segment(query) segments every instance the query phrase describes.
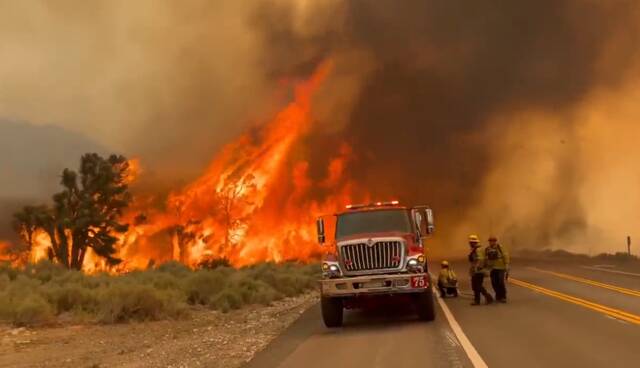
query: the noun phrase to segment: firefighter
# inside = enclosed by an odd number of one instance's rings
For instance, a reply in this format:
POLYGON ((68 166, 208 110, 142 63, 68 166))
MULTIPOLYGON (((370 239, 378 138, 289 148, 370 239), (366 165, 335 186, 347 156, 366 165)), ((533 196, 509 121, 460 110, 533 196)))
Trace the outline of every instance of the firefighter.
POLYGON ((440 296, 444 299, 447 295, 451 295, 457 298, 458 294, 457 283, 458 285, 457 277, 455 273, 446 260, 441 262, 441 268, 438 279, 438 288, 440 292, 440 296))
POLYGON ((485 248, 485 256, 487 267, 490 271, 490 277, 492 286, 495 293, 495 298, 498 302, 505 303, 507 302, 506 278, 508 274, 510 261, 509 255, 503 247, 498 243, 498 239, 494 236, 489 237, 489 246, 485 248))
POLYGON ((493 303, 493 298, 484 287, 483 284, 486 271, 485 264, 484 253, 481 249, 478 236, 476 235, 470 235, 469 238, 470 252, 468 256, 470 264, 470 272, 472 289, 474 294, 474 300, 470 305, 479 305, 481 300, 481 295, 484 296, 487 304, 493 303))

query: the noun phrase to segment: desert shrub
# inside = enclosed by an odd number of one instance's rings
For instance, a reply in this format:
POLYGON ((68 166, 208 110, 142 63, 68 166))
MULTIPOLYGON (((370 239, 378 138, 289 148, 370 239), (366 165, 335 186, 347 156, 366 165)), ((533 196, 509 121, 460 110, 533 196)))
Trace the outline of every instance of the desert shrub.
POLYGON ((0 291, 0 305, 0 321, 3 322, 11 322, 12 320, 11 312, 13 305, 12 301, 9 298, 8 294, 4 291, 0 291))
POLYGON ((209 258, 202 261, 198 264, 198 268, 203 269, 208 269, 212 270, 221 267, 231 267, 231 265, 230 261, 226 258, 209 258))
POLYGON ((250 304, 267 304, 287 296, 293 296, 315 287, 320 267, 293 263, 278 264, 268 263, 236 269, 221 265, 211 269, 207 268, 192 270, 176 262, 168 262, 155 268, 118 275, 103 273, 88 275, 81 272, 66 270, 46 260, 19 270, 0 263, 0 320, 20 325, 45 323, 53 321, 59 316, 60 320, 69 321, 115 323, 133 320, 141 321, 184 317, 188 312, 188 305, 199 305, 226 312, 250 304))
POLYGON ((11 280, 8 274, 6 274, 0 273, 0 292, 4 290, 8 287, 11 280))
POLYGON ((0 294, 0 299, 4 301, 0 305, 0 319, 13 322, 15 325, 24 326, 39 325, 53 321, 54 314, 50 304, 41 296, 37 294, 32 294, 18 297, 0 294))
POLYGON ((176 261, 170 261, 160 265, 155 269, 158 271, 168 273, 174 276, 178 277, 188 275, 193 271, 183 264, 176 261))
POLYGON ((59 314, 65 312, 75 310, 90 313, 94 313, 98 308, 100 301, 95 290, 83 287, 78 284, 70 284, 72 285, 58 286, 53 286, 44 290, 45 294, 50 304, 55 307, 56 312, 59 314))
POLYGON ((11 282, 9 284, 6 289, 6 294, 11 298, 15 298, 20 299, 34 293, 39 293, 40 288, 41 284, 39 280, 31 278, 22 274, 18 274, 16 278, 11 282))
POLYGON ((6 275, 10 280, 14 280, 17 276, 19 274, 19 270, 12 267, 10 263, 5 261, 0 261, 0 275, 6 275))
POLYGON ((33 325, 46 323, 51 321, 53 317, 53 311, 49 303, 41 296, 33 294, 23 299, 16 303, 15 308, 12 312, 14 323, 18 325, 33 325))
POLYGON ((155 288, 162 290, 181 290, 181 278, 179 278, 170 273, 164 272, 159 272, 154 270, 152 271, 148 271, 142 272, 134 276, 136 278, 136 282, 140 282, 140 283, 153 286, 155 288))
POLYGON ((100 273, 92 275, 85 275, 81 273, 79 274, 83 276, 78 280, 81 285, 86 288, 93 289, 97 289, 107 287, 115 280, 114 276, 107 273, 100 273))
POLYGON ((308 289, 313 288, 316 284, 318 276, 318 268, 315 264, 312 268, 308 266, 303 266, 291 263, 286 263, 282 265, 278 265, 271 263, 266 263, 246 268, 245 270, 251 278, 263 281, 277 292, 286 296, 294 296, 308 289))
POLYGON ((105 290, 100 296, 99 313, 99 321, 107 323, 114 323, 132 320, 141 321, 180 317, 184 311, 184 308, 179 300, 180 298, 172 293, 155 289, 151 286, 132 284, 134 283, 118 283, 105 290))
POLYGON ((519 249, 513 252, 518 258, 531 259, 557 260, 564 261, 582 261, 597 260, 603 262, 625 263, 626 262, 640 262, 640 257, 633 255, 623 252, 617 252, 613 254, 609 253, 602 253, 594 256, 590 256, 586 254, 575 253, 560 249, 544 249, 540 250, 536 249, 519 249))
POLYGON ((42 260, 34 264, 28 264, 25 268, 24 273, 30 275, 34 278, 39 280, 42 282, 47 282, 51 281, 55 277, 59 277, 70 272, 67 269, 57 264, 52 263, 48 260, 42 260))
MULTIPOLYGON (((95 282, 99 279, 95 277, 89 277, 81 272, 73 270, 68 270, 63 273, 59 274, 45 282, 55 285, 65 286, 63 285, 71 285, 71 284, 80 286, 84 288, 94 288, 100 286, 95 282)), ((41 277, 35 277, 41 280, 41 277)))
POLYGON ((229 287, 224 289, 220 292, 215 295, 211 300, 209 304, 212 308, 219 310, 226 313, 231 310, 240 308, 243 303, 242 298, 238 290, 234 288, 229 287))
POLYGON ((603 261, 612 262, 621 262, 623 263, 628 262, 636 262, 640 260, 637 256, 629 254, 625 252, 616 252, 615 254, 603 253, 598 255, 593 258, 603 261))
POLYGON ((217 294, 224 289, 228 280, 224 272, 217 270, 210 271, 208 270, 200 270, 192 273, 184 282, 184 291, 186 294, 188 303, 195 304, 208 305, 217 294))
POLYGON ((243 304, 260 304, 267 305, 276 300, 282 298, 282 294, 277 291, 264 281, 251 279, 246 277, 233 284, 229 287, 237 291, 243 302, 243 304))

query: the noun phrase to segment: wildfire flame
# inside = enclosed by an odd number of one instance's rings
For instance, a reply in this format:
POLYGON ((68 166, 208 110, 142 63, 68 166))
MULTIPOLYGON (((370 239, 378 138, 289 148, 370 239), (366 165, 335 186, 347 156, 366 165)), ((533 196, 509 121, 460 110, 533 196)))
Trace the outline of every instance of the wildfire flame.
MULTIPOLYGON (((131 224, 129 231, 120 238, 117 256, 125 261, 114 270, 121 271, 146 267, 153 263, 176 260, 193 267, 211 260, 225 259, 236 267, 264 261, 312 260, 322 253, 315 240, 314 219, 320 214, 334 212, 349 202, 355 185, 344 173, 352 154, 351 148, 344 143, 329 157, 326 178, 315 183, 308 175, 309 161, 292 156, 293 149, 309 131, 312 125, 311 109, 312 97, 330 72, 331 63, 322 63, 309 79, 295 86, 295 98, 267 123, 241 136, 223 148, 200 177, 185 187, 171 193, 162 209, 154 208, 149 198, 138 196, 124 219, 131 224)), ((45 258, 49 242, 45 234, 37 234, 31 260, 45 258)), ((88 272, 107 269, 107 265, 98 257, 88 251, 83 267, 88 272)), ((140 171, 139 161, 130 161, 132 182, 140 171)))
POLYGON ((8 255, 8 251, 11 245, 8 242, 0 241, 0 261, 11 261, 11 259, 8 255))
POLYGON ((140 160, 136 158, 128 160, 128 164, 127 175, 125 178, 125 183, 129 184, 133 183, 140 175, 142 171, 141 167, 140 160))

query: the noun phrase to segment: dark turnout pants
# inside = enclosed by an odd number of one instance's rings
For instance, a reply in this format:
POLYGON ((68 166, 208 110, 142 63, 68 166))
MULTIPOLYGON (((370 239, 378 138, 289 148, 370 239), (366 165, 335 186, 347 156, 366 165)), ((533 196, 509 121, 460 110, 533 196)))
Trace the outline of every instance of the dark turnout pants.
POLYGON ((505 279, 506 270, 494 269, 490 273, 491 283, 494 290, 495 294, 497 300, 506 300, 507 294, 505 279))
POLYGON ((474 295, 474 303, 480 303, 480 296, 483 295, 487 301, 491 300, 492 298, 483 285, 483 281, 485 276, 483 273, 473 273, 471 279, 472 288, 474 295))
POLYGON ((452 295, 456 297, 458 296, 458 291, 456 286, 447 285, 440 281, 438 281, 438 287, 441 297, 445 297, 448 295, 452 295))

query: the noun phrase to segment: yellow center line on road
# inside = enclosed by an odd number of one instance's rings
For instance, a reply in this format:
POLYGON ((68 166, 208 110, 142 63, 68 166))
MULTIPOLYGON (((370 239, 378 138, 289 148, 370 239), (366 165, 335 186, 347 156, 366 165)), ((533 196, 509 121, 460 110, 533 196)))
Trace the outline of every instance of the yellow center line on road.
POLYGON ((556 291, 552 290, 520 280, 512 278, 509 278, 509 282, 522 287, 526 288, 563 300, 604 314, 611 317, 638 325, 640 325, 640 316, 634 314, 609 307, 576 297, 556 291))
POLYGON ((595 281, 580 277, 557 272, 541 269, 533 267, 529 267, 529 269, 535 270, 535 271, 552 275, 558 277, 578 282, 607 289, 611 290, 628 295, 640 297, 640 291, 638 290, 629 289, 600 282, 595 281))

